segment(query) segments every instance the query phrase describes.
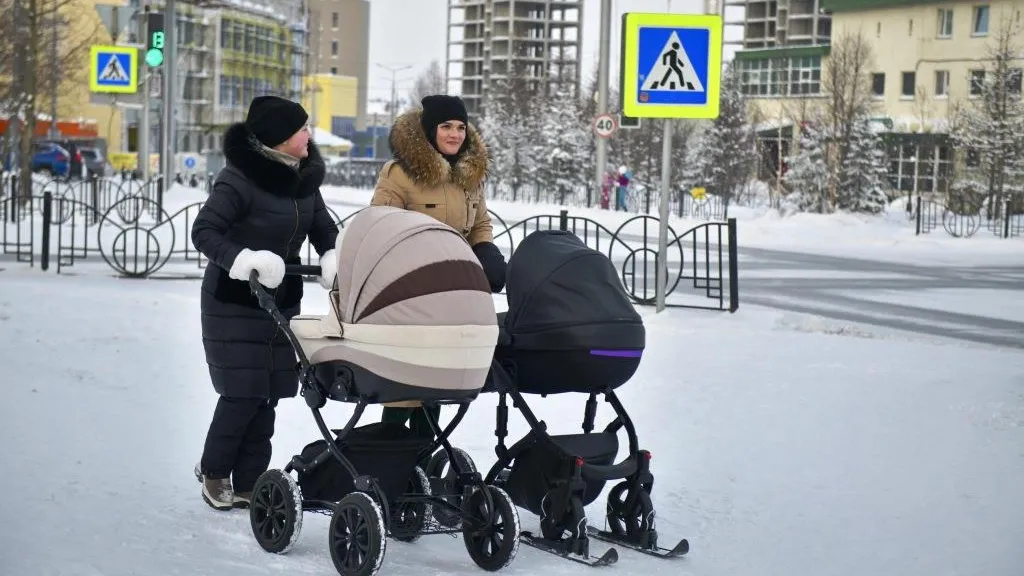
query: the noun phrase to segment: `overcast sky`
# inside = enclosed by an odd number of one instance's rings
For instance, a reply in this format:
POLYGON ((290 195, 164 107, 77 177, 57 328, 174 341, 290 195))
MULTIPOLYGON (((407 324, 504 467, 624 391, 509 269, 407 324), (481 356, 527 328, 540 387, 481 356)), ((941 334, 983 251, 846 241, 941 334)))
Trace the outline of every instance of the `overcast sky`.
MULTIPOLYGON (((397 73, 397 92, 404 96, 411 86, 412 80, 436 58, 444 66, 447 0, 371 0, 371 26, 369 60, 369 95, 371 99, 390 97, 391 73, 381 67, 396 68, 409 65, 414 68, 397 73)), ((623 11, 640 12, 664 12, 668 11, 684 13, 700 13, 703 9, 703 0, 612 0, 612 30, 611 69, 613 76, 618 68, 619 22, 623 11)), ((583 44, 584 79, 591 73, 598 58, 599 24, 601 0, 586 0, 584 7, 583 44)))

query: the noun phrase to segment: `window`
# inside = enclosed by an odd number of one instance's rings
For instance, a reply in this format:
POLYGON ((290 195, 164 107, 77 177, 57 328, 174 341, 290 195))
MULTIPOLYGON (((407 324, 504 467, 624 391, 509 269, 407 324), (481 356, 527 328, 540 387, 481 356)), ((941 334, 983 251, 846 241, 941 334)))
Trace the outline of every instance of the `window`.
POLYGON ((338 56, 339 52, 339 46, 337 41, 331 41, 331 55, 334 56, 338 56))
POLYGON ((330 68, 330 74, 333 75, 337 75, 338 73, 338 68, 333 66, 331 67, 330 68))
POLYGON ((781 58, 757 60, 741 60, 741 80, 743 93, 750 96, 820 95, 821 65, 820 56, 809 56, 805 57, 781 58))
POLYGON ((948 97, 949 79, 949 71, 945 70, 937 70, 935 73, 935 96, 938 98, 944 98, 948 97))
POLYGON ((901 77, 901 98, 913 98, 915 94, 916 85, 916 76, 915 72, 902 72, 901 77))
POLYGON ((953 33, 953 9, 940 8, 938 11, 938 21, 937 38, 951 38, 953 33))
POLYGON ((880 38, 881 34, 882 27, 881 22, 877 22, 876 25, 876 38, 880 38))
POLYGON ((893 188, 906 192, 916 191, 921 192, 942 192, 948 190, 952 169, 951 156, 949 147, 942 143, 916 143, 905 140, 893 147, 890 151, 889 179, 893 188))
POLYGON ((1009 69, 1006 84, 1007 91, 1011 94, 1015 94, 1019 96, 1022 92, 1022 74, 1024 74, 1024 70, 1017 68, 1019 69, 1009 69))
POLYGON ((885 73, 873 73, 871 87, 873 97, 883 97, 885 90, 885 73))
POLYGON ((809 56, 811 57, 792 58, 790 65, 790 91, 791 95, 799 95, 818 94, 820 91, 820 56, 809 56))
POLYGON ((985 36, 988 34, 989 20, 989 6, 987 5, 974 6, 973 14, 972 35, 977 36, 985 36))
POLYGON ((908 34, 909 36, 913 36, 913 32, 914 24, 913 18, 909 20, 908 30, 908 34))
POLYGON ((339 26, 339 13, 333 11, 332 16, 332 27, 336 30, 339 26))
POLYGON ((972 97, 977 97, 981 95, 984 89, 985 77, 985 70, 970 70, 969 87, 969 95, 972 97))

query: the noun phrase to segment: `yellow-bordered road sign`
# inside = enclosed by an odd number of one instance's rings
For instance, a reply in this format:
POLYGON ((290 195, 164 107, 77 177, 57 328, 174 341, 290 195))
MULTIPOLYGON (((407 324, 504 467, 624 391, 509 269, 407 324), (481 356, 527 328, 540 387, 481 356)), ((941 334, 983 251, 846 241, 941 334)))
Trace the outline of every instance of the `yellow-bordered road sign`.
POLYGON ((137 66, 138 54, 137 48, 120 46, 93 45, 90 49, 90 67, 89 86, 91 92, 102 93, 115 93, 132 94, 137 92, 138 82, 137 66))
POLYGON ((713 119, 719 115, 719 105, 722 52, 722 19, 720 15, 648 13, 625 13, 622 19, 622 54, 621 93, 623 114, 632 117, 649 118, 713 119))

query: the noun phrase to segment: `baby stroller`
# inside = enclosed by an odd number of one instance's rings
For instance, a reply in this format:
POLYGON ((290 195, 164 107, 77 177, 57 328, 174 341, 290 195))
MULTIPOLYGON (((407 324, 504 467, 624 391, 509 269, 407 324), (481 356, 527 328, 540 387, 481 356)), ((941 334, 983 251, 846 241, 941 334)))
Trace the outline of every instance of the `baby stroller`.
MULTIPOLYGON (((470 558, 484 570, 498 570, 513 560, 518 548, 518 512, 504 490, 484 483, 480 474, 463 466, 448 439, 485 383, 498 333, 491 291, 475 255, 457 232, 429 216, 388 207, 371 207, 357 214, 337 242, 338 270, 336 286, 329 293, 333 313, 326 316, 297 316, 288 322, 253 274, 249 283, 262 308, 274 318, 297 352, 301 392, 323 437, 308 445, 281 470, 269 469, 256 481, 250 505, 250 526, 259 545, 270 553, 288 552, 300 534, 303 511, 330 514, 329 547, 336 570, 344 576, 368 576, 378 572, 385 554, 387 535, 402 541, 415 541, 421 534, 461 533, 470 558), (413 401, 429 406, 456 404, 459 412, 442 432, 436 418, 428 418, 436 440, 422 440, 403 425, 379 423, 355 426, 368 404, 413 401), (415 463, 435 452, 441 446, 452 464, 448 482, 431 481, 415 463), (356 404, 354 412, 343 429, 329 430, 320 411, 329 400, 356 404), (443 526, 431 520, 434 508, 443 509, 452 521, 443 526), (438 485, 452 492, 435 494, 438 485)), ((319 266, 289 266, 287 273, 319 275, 319 266)))
POLYGON ((510 259, 507 275, 508 312, 498 316, 501 332, 487 389, 499 393, 496 431, 498 460, 486 475, 486 482, 504 487, 515 504, 540 516, 540 535, 524 532, 521 537, 529 545, 583 563, 605 566, 618 560, 614 547, 595 559, 590 559, 589 538, 607 541, 659 557, 682 556, 690 547, 684 538, 670 550, 658 547, 651 493, 654 479, 650 469, 651 453, 641 449, 633 422, 614 391, 629 380, 637 370, 645 345, 645 326, 622 287, 613 264, 605 255, 589 248, 574 234, 561 231, 537 231, 526 237, 510 259), (552 435, 530 409, 523 394, 548 394, 587 393, 581 434, 552 435), (620 480, 609 492, 606 511, 607 531, 588 526, 584 507, 593 502, 610 480, 620 480), (532 429, 510 448, 506 446, 509 395, 532 429), (613 406, 616 417, 603 431, 594 432, 598 394, 613 406), (624 460, 614 463, 619 447, 618 430, 625 429, 629 449, 624 460))

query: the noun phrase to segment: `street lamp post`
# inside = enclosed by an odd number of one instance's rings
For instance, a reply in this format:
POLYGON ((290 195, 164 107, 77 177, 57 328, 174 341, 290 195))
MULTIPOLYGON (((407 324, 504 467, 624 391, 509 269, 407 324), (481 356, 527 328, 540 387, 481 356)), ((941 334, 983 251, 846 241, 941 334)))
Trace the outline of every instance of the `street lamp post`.
POLYGON ((390 72, 392 76, 391 81, 391 92, 390 115, 390 124, 393 125, 395 120, 397 103, 396 82, 397 73, 414 67, 410 65, 395 68, 389 67, 378 63, 377 66, 390 72))

